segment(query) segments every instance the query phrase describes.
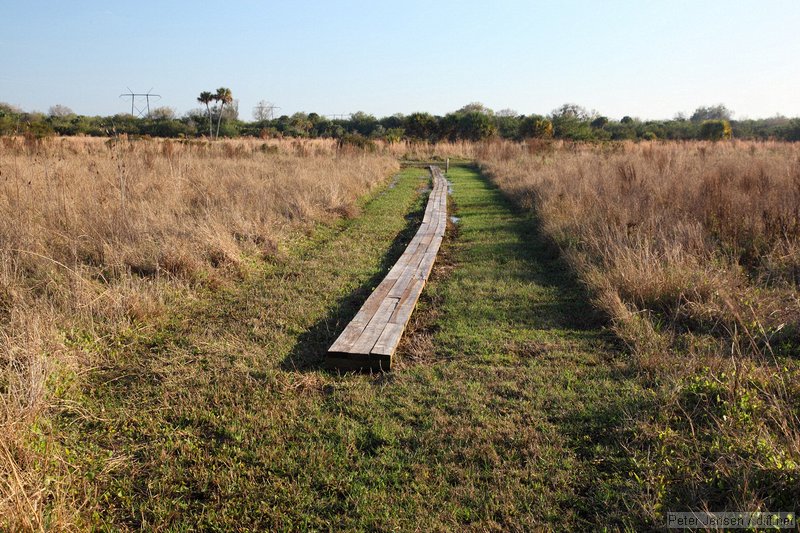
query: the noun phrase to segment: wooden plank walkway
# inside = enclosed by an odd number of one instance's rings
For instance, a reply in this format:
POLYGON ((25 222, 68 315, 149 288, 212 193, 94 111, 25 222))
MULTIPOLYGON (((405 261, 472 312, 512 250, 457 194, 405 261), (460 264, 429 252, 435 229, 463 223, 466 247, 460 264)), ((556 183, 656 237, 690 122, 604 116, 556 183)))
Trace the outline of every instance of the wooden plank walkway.
POLYGON ((433 185, 421 226, 397 262, 365 302, 360 310, 329 349, 326 360, 326 367, 347 370, 390 370, 392 358, 422 290, 428 278, 445 233, 447 218, 447 183, 440 169, 435 166, 430 166, 433 185))

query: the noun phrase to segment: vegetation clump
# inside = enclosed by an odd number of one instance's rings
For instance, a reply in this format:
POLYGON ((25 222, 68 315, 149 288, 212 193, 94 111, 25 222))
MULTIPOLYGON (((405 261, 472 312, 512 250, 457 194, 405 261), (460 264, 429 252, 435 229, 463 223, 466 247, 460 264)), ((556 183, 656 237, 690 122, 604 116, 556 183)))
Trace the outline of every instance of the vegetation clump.
POLYGON ((721 119, 716 119, 714 120, 706 120, 702 122, 700 129, 700 136, 702 139, 715 141, 732 139, 732 129, 730 124, 727 120, 721 119))

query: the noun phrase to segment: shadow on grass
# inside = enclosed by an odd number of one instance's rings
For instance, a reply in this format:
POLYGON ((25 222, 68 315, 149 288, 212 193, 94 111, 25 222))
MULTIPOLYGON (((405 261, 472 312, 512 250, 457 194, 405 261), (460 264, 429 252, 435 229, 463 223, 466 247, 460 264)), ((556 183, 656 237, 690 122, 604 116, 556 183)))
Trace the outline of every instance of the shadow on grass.
POLYGON ((542 297, 536 302, 526 299, 520 299, 512 303, 515 308, 503 310, 506 315, 513 316, 516 322, 534 326, 540 329, 593 330, 608 324, 608 319, 591 304, 591 298, 585 286, 563 258, 557 245, 544 233, 538 212, 521 209, 476 166, 468 167, 479 175, 484 188, 484 200, 469 204, 469 210, 480 208, 481 216, 494 217, 498 220, 486 229, 496 231, 501 235, 506 232, 515 236, 514 240, 496 239, 473 244, 469 253, 488 258, 502 265, 511 263, 512 280, 518 282, 535 284, 547 290, 549 297, 542 297))
POLYGON ((352 319, 375 288, 383 279, 402 254, 420 226, 427 201, 422 202, 420 207, 407 215, 407 225, 395 238, 381 261, 378 272, 347 296, 337 301, 324 318, 315 323, 309 330, 299 336, 296 345, 281 363, 281 369, 285 371, 300 371, 305 372, 323 369, 325 355, 329 347, 352 319))

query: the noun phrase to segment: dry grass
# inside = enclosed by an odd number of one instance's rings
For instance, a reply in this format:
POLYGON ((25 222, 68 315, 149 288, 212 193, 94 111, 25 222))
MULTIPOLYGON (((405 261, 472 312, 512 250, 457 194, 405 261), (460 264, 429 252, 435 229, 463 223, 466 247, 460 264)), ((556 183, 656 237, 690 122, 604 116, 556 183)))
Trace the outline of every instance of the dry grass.
POLYGON ((463 159, 474 159, 476 154, 476 150, 479 145, 475 143, 467 141, 442 142, 436 143, 417 141, 403 141, 401 142, 386 144, 379 144, 381 149, 407 160, 427 161, 436 160, 443 160, 444 158, 463 159))
POLYGON ((80 344, 92 341, 75 337, 75 331, 89 331, 96 337, 157 318, 176 296, 209 289, 246 275, 246 261, 278 255, 287 238, 301 229, 358 214, 357 199, 384 180, 398 165, 391 155, 337 147, 333 141, 229 141, 219 142, 73 138, 44 140, 3 138, 0 150, 0 418, 0 527, 14 529, 68 528, 82 502, 68 501, 66 488, 58 484, 72 476, 52 445, 47 428, 48 413, 76 408, 59 399, 89 367, 103 363, 87 357, 80 344))
POLYGON ((524 208, 537 210, 545 233, 558 243, 620 335, 632 348, 642 380, 656 391, 654 412, 633 413, 641 438, 631 446, 640 467, 636 478, 642 488, 641 506, 656 520, 667 506, 740 510, 789 508, 800 499, 800 369, 796 358, 800 344, 800 303, 796 294, 800 275, 800 146, 780 143, 713 142, 586 145, 551 143, 486 145, 478 156, 498 185, 524 208))

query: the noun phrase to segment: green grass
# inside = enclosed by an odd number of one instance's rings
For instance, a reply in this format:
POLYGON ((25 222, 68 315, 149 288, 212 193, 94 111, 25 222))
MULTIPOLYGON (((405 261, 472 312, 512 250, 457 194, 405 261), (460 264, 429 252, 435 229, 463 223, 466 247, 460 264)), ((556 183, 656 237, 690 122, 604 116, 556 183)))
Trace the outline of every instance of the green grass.
POLYGON ((396 184, 365 205, 363 215, 353 221, 317 230, 277 262, 255 265, 245 281, 185 306, 166 323, 130 331, 129 335, 92 344, 93 349, 104 353, 106 364, 89 375, 77 398, 81 412, 55 420, 69 462, 86 480, 89 522, 101 529, 229 530, 320 529, 520 530, 534 527, 575 528, 636 526, 641 518, 627 513, 633 470, 623 449, 625 409, 634 409, 644 395, 627 375, 624 359, 594 315, 582 290, 539 232, 537 220, 517 212, 473 167, 457 166, 450 171, 460 223, 447 242, 403 346, 397 371, 385 375, 339 375, 321 370, 323 353, 412 237, 422 208, 420 169, 405 169, 396 184), (410 347, 424 337, 428 352, 412 359, 410 347))

